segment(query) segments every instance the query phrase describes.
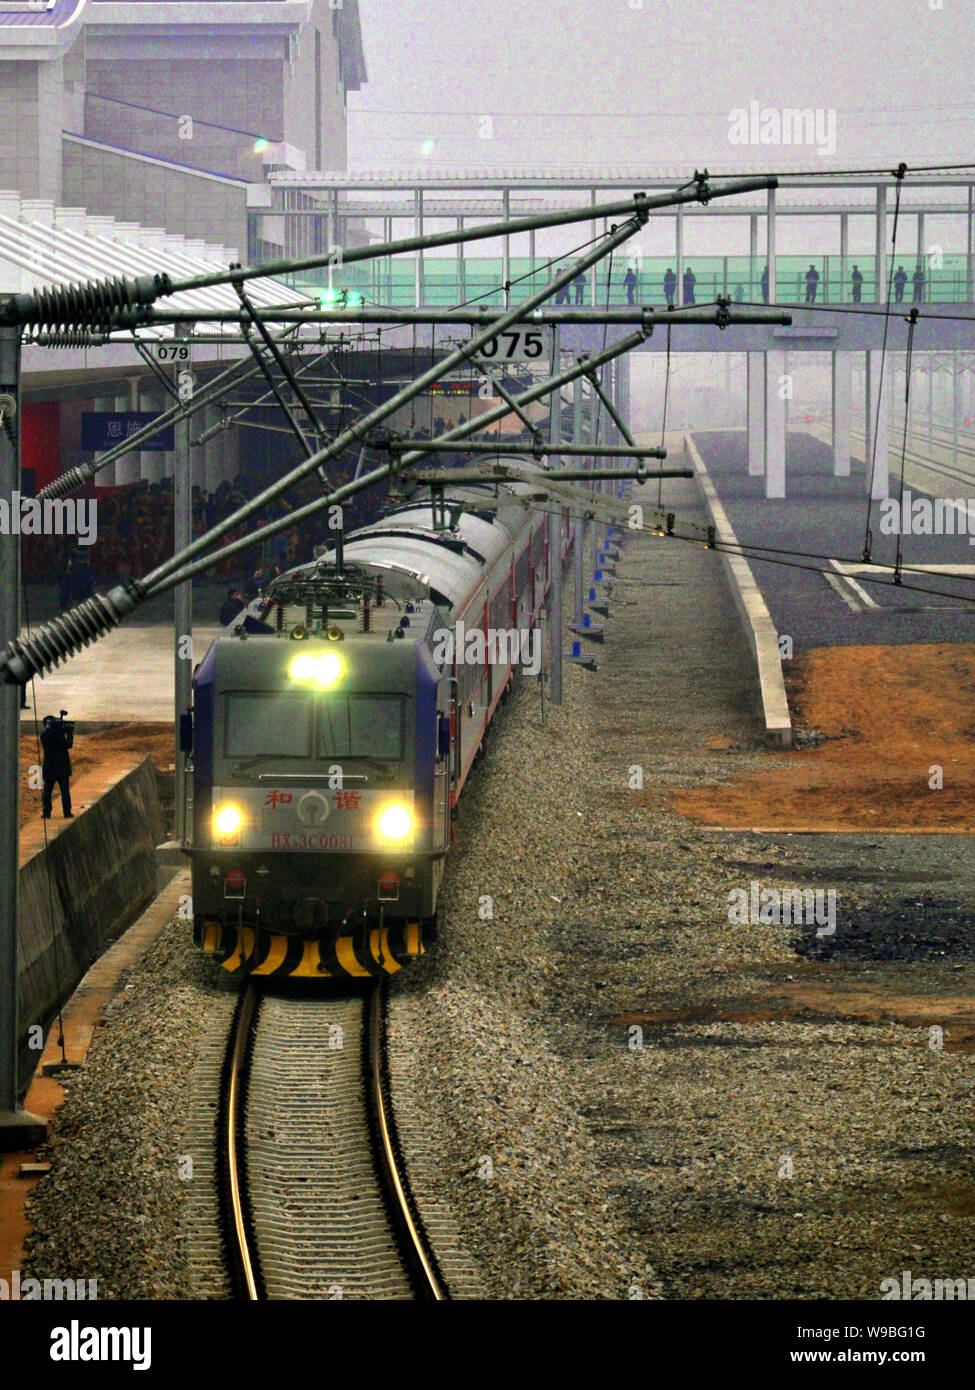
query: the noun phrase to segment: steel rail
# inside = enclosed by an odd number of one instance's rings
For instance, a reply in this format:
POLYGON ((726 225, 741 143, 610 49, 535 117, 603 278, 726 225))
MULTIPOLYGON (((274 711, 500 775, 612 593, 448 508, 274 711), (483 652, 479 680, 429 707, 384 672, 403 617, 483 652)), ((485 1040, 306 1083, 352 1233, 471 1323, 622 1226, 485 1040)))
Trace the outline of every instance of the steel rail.
POLYGON ((396 1220, 405 1236, 410 1260, 418 1286, 424 1296, 435 1301, 447 1301, 449 1297, 415 1210, 405 1176, 401 1171, 395 1127, 385 1090, 385 1033, 383 1022, 385 987, 381 982, 375 987, 368 1006, 368 1058, 370 1074, 370 1096, 377 1137, 377 1156, 386 1187, 394 1206, 396 1220))
POLYGON ((228 1066, 224 1098, 224 1133, 229 1233, 232 1238, 231 1252, 249 1301, 259 1301, 263 1296, 255 1260, 251 1248, 247 1224, 244 1169, 241 1160, 242 1133, 243 1071, 249 1035, 256 1009, 257 991, 251 983, 244 991, 236 1017, 228 1058, 228 1066))

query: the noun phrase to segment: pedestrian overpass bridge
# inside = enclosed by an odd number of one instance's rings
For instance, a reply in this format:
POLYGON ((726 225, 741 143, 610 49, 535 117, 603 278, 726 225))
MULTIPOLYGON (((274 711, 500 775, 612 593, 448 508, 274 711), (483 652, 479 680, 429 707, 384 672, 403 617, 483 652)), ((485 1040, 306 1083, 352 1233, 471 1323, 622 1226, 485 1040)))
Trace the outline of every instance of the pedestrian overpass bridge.
MULTIPOLYGON (((908 314, 916 306, 919 316, 911 341, 916 367, 951 361, 956 424, 975 317, 975 165, 971 173, 906 175, 898 201, 893 175, 781 174, 778 189, 656 210, 634 238, 572 286, 572 307, 656 306, 655 327, 640 351, 747 354, 749 468, 765 478, 768 497, 784 496, 787 353, 829 353, 832 360, 832 435, 840 468, 849 455, 854 404, 876 438, 875 496, 886 495, 891 369, 882 370, 882 352, 903 354, 908 344, 908 314), (728 328, 680 322, 691 288, 696 305, 725 300, 791 309, 793 325, 736 325, 728 328), (902 265, 904 300, 887 297, 895 271, 902 265), (806 303, 809 267, 817 273, 814 302, 806 303)), ((687 170, 656 171, 615 169, 536 174, 505 171, 278 174, 249 188, 248 261, 252 264, 407 236, 606 202, 639 190, 651 194, 688 184, 687 170)), ((355 302, 395 308, 505 307, 522 301, 576 254, 610 228, 597 219, 573 227, 511 234, 491 242, 461 243, 439 254, 375 258, 333 268, 291 278, 295 289, 333 303, 343 293, 352 318, 355 302)), ((97 382, 143 366, 131 346, 115 342, 96 352, 25 348, 24 385, 29 400, 33 381, 51 401, 65 387, 97 382)), ((45 240, 66 235, 68 226, 51 208, 22 204, 0 208, 10 223, 30 223, 17 253, 17 229, 7 225, 6 270, 44 278, 45 240)), ((559 332, 564 354, 592 353, 631 330, 621 326, 565 324, 559 332)), ((133 227, 144 267, 160 249, 133 227)), ((228 345, 201 347, 198 360, 243 350, 228 345)), ((415 329, 384 330, 384 342, 405 344, 415 329)), ((619 361, 619 400, 627 399, 628 362, 619 361)), ((135 407, 134 398, 97 401, 100 408, 135 407)), ((126 231, 120 226, 109 230, 117 257, 126 231)), ((106 228, 87 225, 76 229, 81 238, 106 228)), ((117 470, 116 482, 129 481, 129 471, 117 470)), ((162 458, 139 470, 165 468, 162 458)))
MULTIPOLYGON (((653 211, 647 225, 607 263, 596 265, 572 288, 572 306, 673 305, 666 332, 656 329, 639 351, 747 353, 749 471, 765 477, 768 497, 784 497, 787 353, 830 353, 832 361, 832 437, 840 473, 849 467, 855 404, 866 426, 875 497, 887 496, 891 363, 883 355, 907 350, 911 308, 920 315, 910 340, 916 366, 933 379, 935 354, 951 363, 955 429, 969 353, 975 348, 975 166, 942 173, 819 173, 806 169, 780 173, 777 189, 653 211), (747 325, 727 329, 680 323, 681 307, 723 299, 792 309, 793 326, 747 325), (860 390, 854 399, 854 365, 860 390)), ((371 238, 382 241, 604 202, 639 190, 651 195, 688 184, 688 171, 621 168, 552 172, 497 170, 274 174, 249 218, 250 258, 350 246, 371 238)), ((524 300, 572 257, 565 233, 528 231, 486 243, 460 243, 446 252, 339 265, 329 287, 317 276, 299 277, 294 283, 389 307, 507 306, 524 300)), ((593 352, 626 329, 576 325, 561 328, 562 352, 593 352)), ((594 240, 609 227, 595 219, 571 232, 576 241, 594 240)), ((758 172, 753 169, 720 170, 721 179, 758 172)), ((624 400, 628 363, 620 363, 624 400)))

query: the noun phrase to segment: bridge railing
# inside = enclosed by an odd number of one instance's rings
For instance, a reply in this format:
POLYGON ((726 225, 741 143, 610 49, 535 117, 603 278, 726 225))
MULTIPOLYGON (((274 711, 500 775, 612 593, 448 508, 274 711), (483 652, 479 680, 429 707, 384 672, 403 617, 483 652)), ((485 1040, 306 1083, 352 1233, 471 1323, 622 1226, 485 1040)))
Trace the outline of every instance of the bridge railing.
MULTIPOLYGON (((333 275, 333 288, 353 291, 370 304, 395 307, 425 306, 443 308, 469 304, 495 308, 504 305, 502 258, 429 256, 420 259, 405 257, 348 265, 333 275)), ((781 256, 776 258, 776 302, 825 304, 878 303, 886 299, 886 284, 878 297, 874 257, 814 256, 781 256)), ((763 282, 764 261, 742 257, 690 257, 684 260, 684 303, 712 301, 720 295, 735 301, 762 303, 767 299, 767 282, 763 282)), ((892 302, 966 303, 971 300, 972 269, 965 254, 950 254, 921 264, 909 258, 895 261, 892 302)), ((629 302, 657 304, 676 302, 676 262, 664 257, 614 260, 608 286, 605 270, 598 277, 595 304, 621 307, 629 302)), ((509 264, 510 302, 516 305, 551 278, 552 270, 548 260, 512 257, 509 264)), ((586 305, 593 302, 589 275, 566 291, 563 302, 586 305)), ((295 277, 294 285, 316 293, 326 288, 320 273, 295 277)))

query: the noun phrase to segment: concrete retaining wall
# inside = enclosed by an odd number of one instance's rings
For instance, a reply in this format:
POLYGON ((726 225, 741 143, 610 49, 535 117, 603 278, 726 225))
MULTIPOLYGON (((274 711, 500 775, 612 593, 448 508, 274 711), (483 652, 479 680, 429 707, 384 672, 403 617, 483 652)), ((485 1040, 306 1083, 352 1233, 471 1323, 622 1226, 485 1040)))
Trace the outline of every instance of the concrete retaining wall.
MULTIPOLYGON (((766 731, 766 739, 771 746, 787 748, 792 746, 792 728, 779 651, 777 631, 748 562, 740 555, 721 552, 734 599, 741 618, 747 640, 756 660, 766 731)), ((691 436, 686 434, 685 446, 694 468, 697 481, 703 492, 707 510, 718 540, 737 547, 738 540, 691 436)))
POLYGON ((47 1025, 59 1004, 64 1002, 108 942, 129 924, 156 892, 156 846, 163 837, 164 827, 154 768, 148 757, 107 791, 20 869, 19 951, 19 1033, 23 1040, 19 1060, 21 1086, 26 1088, 41 1053, 28 1047, 28 1030, 32 1024, 47 1025))

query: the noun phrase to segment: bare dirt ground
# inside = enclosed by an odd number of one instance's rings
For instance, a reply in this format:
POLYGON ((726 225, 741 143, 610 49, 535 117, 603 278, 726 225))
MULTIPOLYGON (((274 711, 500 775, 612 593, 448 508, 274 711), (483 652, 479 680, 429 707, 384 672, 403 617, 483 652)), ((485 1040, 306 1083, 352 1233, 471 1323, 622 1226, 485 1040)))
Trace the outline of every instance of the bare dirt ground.
MULTIPOLYGON (((838 831, 972 832, 975 828, 975 644, 940 645, 839 647, 813 650, 798 657, 787 683, 794 724, 803 737, 822 735, 823 742, 780 755, 760 774, 733 775, 718 788, 700 787, 676 792, 669 806, 699 824, 727 829, 838 831)), ((712 752, 726 747, 730 758, 736 752, 730 740, 716 737, 707 745, 712 752)))
MULTIPOLYGON (((99 794, 105 782, 116 774, 138 765, 148 755, 158 771, 165 771, 173 766, 174 736, 172 723, 127 723, 89 734, 76 734, 71 754, 73 774, 71 781, 72 802, 76 812, 99 794)), ((33 733, 21 735, 20 751, 22 772, 20 810, 20 827, 39 820, 41 813, 41 789, 29 784, 40 779, 29 775, 31 768, 40 765, 42 758, 37 736, 33 733)), ((60 798, 55 788, 53 803, 55 819, 60 816, 60 798)))

